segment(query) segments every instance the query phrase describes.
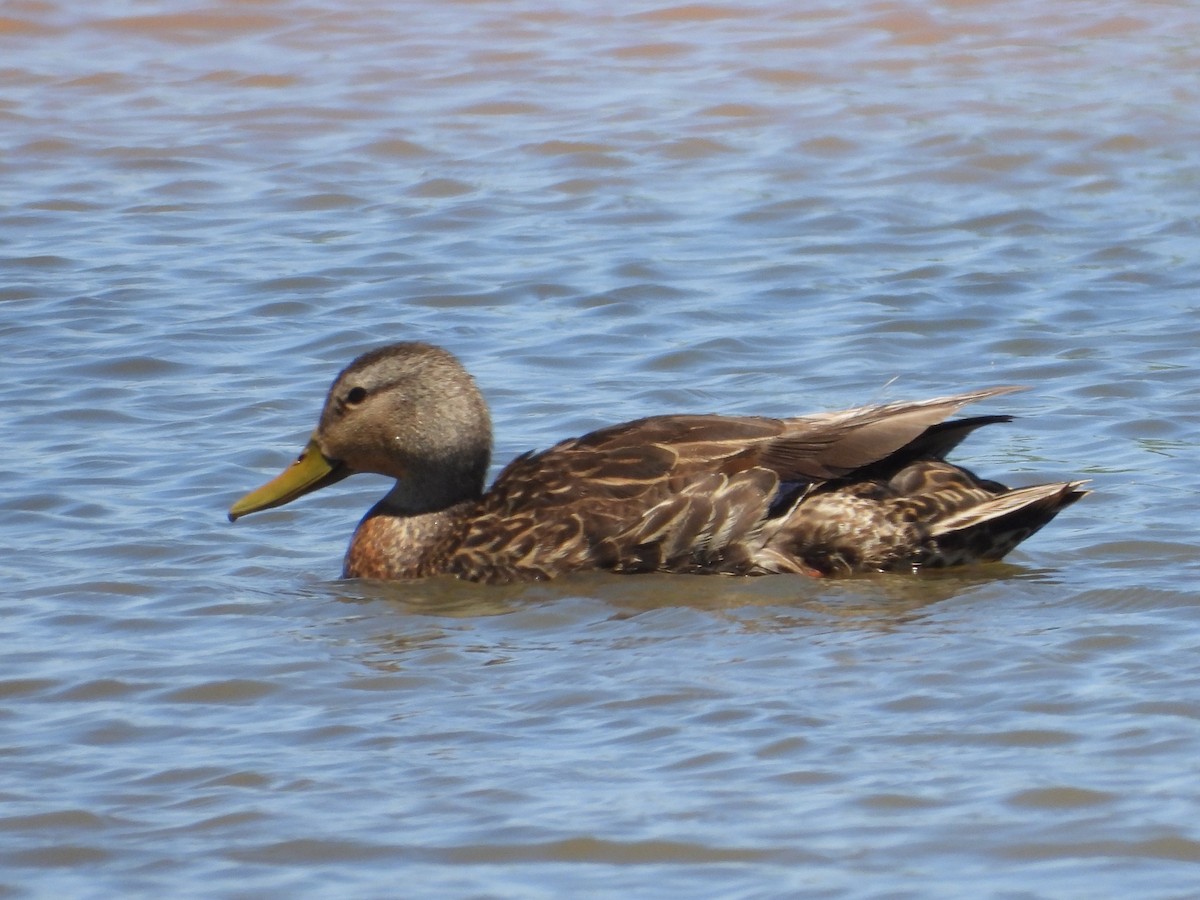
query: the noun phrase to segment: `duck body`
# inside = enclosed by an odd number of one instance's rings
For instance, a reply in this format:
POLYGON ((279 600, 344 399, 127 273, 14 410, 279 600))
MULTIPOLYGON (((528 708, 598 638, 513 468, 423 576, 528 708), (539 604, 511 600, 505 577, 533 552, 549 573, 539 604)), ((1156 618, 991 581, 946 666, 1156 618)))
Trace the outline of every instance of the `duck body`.
POLYGON ((1086 493, 1076 481, 1010 489, 945 461, 945 456, 977 427, 1010 420, 997 415, 946 420, 963 405, 1018 390, 1005 386, 910 403, 895 403, 792 418, 668 414, 611 426, 514 459, 484 491, 491 448, 491 418, 474 382, 452 355, 427 343, 402 343, 372 351, 352 363, 334 381, 317 429, 301 457, 278 478, 234 504, 230 519, 287 502, 359 470, 395 476, 397 485, 361 520, 345 557, 344 577, 402 579, 448 574, 473 581, 500 582, 544 579, 583 570, 741 575, 788 573, 843 575, 873 571, 904 571, 997 560, 1086 493))

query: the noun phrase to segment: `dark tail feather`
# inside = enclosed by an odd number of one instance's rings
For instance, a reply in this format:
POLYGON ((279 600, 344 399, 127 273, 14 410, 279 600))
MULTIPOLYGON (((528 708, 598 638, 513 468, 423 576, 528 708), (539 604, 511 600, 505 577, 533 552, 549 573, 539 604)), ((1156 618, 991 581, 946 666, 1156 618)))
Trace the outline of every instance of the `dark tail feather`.
POLYGON ((975 430, 986 425, 1006 423, 1013 421, 1012 415, 985 415, 954 420, 933 425, 908 444, 902 447, 886 458, 854 472, 855 480, 886 480, 913 463, 925 460, 942 460, 970 434, 975 430))
POLYGON ((998 560, 1053 519, 1063 509, 1085 496, 1089 492, 1081 489, 1085 481, 1072 481, 1015 489, 937 522, 929 529, 939 557, 928 565, 954 565, 973 562, 998 560))
POLYGON ((942 460, 973 431, 987 425, 1013 422, 1013 416, 1000 414, 965 418, 935 425, 901 451, 913 454, 913 461, 920 459, 933 459, 942 460))

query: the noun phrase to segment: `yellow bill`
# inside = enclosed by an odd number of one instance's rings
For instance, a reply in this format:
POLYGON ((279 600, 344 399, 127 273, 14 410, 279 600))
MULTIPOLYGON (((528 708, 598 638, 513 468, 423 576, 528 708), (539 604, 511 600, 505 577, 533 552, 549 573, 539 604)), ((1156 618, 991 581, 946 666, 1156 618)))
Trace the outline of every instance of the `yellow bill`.
POLYGON ((299 497, 334 483, 352 473, 340 463, 326 458, 319 448, 314 434, 296 461, 272 480, 238 500, 229 510, 228 517, 231 522, 248 514, 284 505, 299 497))

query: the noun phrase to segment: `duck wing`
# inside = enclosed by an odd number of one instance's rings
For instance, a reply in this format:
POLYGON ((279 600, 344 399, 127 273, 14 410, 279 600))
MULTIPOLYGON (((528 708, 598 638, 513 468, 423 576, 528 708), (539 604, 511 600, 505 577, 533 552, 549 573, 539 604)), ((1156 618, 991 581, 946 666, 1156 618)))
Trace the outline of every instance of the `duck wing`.
POLYGON ((922 453, 943 454, 976 427, 1005 417, 985 417, 942 425, 943 420, 966 404, 1019 389, 1000 387, 922 401, 881 405, 787 419, 709 415, 656 416, 602 429, 563 442, 543 452, 523 454, 507 466, 481 500, 456 553, 463 576, 493 580, 544 577, 588 567, 622 571, 747 571, 752 565, 754 537, 771 513, 782 483, 795 487, 846 477, 864 468, 884 465, 895 455, 901 461, 922 453))
POLYGON ((984 424, 1007 421, 1010 417, 980 417, 942 424, 945 419, 967 404, 1025 389, 1019 386, 1002 386, 919 401, 860 407, 843 411, 781 420, 784 426, 783 432, 766 446, 760 464, 778 472, 785 481, 821 481, 848 476, 870 466, 886 462, 898 469, 914 458, 940 458, 974 429, 984 424))

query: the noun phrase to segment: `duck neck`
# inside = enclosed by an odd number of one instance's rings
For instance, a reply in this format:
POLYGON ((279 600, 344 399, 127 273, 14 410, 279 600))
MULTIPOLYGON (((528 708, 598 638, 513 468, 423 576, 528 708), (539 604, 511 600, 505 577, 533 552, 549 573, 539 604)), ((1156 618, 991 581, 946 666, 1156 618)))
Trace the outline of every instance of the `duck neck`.
POLYGON ((407 472, 367 514, 359 524, 346 555, 343 568, 343 577, 398 579, 425 577, 445 572, 460 538, 463 521, 482 494, 482 474, 463 468, 452 468, 442 464, 436 471, 424 472, 418 467, 410 465, 407 472))
POLYGON ((449 471, 443 466, 434 471, 424 472, 412 466, 406 475, 395 482, 391 489, 376 505, 370 514, 383 514, 406 517, 423 515, 449 509, 462 503, 477 500, 483 495, 483 485, 480 476, 466 471, 449 471))

